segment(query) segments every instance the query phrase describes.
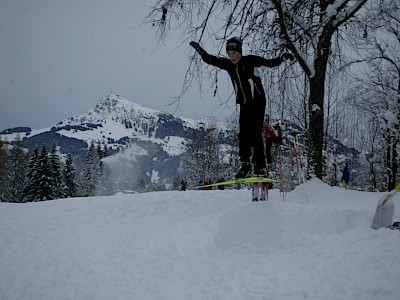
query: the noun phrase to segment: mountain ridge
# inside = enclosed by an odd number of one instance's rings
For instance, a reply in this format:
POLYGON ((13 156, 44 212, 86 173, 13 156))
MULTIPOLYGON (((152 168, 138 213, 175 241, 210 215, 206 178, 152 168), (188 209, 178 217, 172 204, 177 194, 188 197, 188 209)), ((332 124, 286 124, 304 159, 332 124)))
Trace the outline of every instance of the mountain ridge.
MULTIPOLYGON (((171 114, 145 107, 118 95, 110 94, 101 99, 95 106, 84 113, 61 121, 50 127, 32 130, 28 127, 20 127, 10 128, 0 132, 0 139, 5 140, 11 145, 18 135, 22 140, 23 144, 30 152, 44 144, 49 148, 55 142, 61 155, 71 154, 77 166, 83 166, 87 151, 91 143, 100 144, 106 146, 111 157, 107 160, 115 173, 122 177, 119 181, 136 182, 138 178, 144 178, 146 183, 153 182, 153 177, 162 182, 172 182, 173 178, 178 175, 182 155, 186 150, 187 141, 205 128, 210 128, 211 123, 220 129, 219 138, 222 144, 229 146, 234 145, 235 141, 231 139, 233 129, 229 129, 227 123, 217 122, 209 119, 195 120, 177 117, 171 114)), ((359 151, 348 148, 337 140, 337 153, 342 153, 339 163, 343 162, 348 154, 359 156, 359 151)), ((285 121, 283 125, 284 135, 284 144, 290 144, 290 130, 295 128, 302 132, 301 128, 292 123, 285 121)), ((282 154, 288 157, 292 155, 290 146, 282 149, 282 154)), ((361 165, 358 161, 354 169, 362 170, 361 165)), ((305 143, 305 135, 300 135, 301 144, 305 143)))
MULTIPOLYGON (((145 177, 148 183, 156 172, 161 181, 171 181, 178 169, 181 154, 185 152, 185 145, 188 139, 206 123, 208 119, 198 120, 180 118, 168 113, 145 107, 118 95, 110 94, 101 99, 95 106, 84 113, 61 121, 50 127, 39 129, 32 129, 28 127, 20 127, 10 128, 0 132, 0 138, 10 143, 19 136, 24 146, 31 152, 36 147, 41 147, 44 143, 49 149, 55 141, 61 155, 72 154, 77 165, 83 165, 87 151, 91 143, 105 145, 109 152, 110 156, 115 156, 122 161, 117 163, 111 159, 119 167, 112 171, 122 174, 121 167, 131 166, 129 171, 124 171, 125 179, 135 183, 138 177, 145 177)), ((219 123, 217 124, 226 129, 226 125, 219 123)))
POLYGON ((156 142, 160 144, 165 144, 166 149, 170 148, 168 136, 177 136, 186 138, 190 136, 193 130, 197 129, 203 121, 192 120, 187 118, 183 119, 164 112, 145 107, 139 104, 130 101, 118 95, 109 94, 98 102, 95 107, 88 110, 84 113, 61 121, 50 127, 39 129, 32 129, 28 127, 21 127, 9 128, 0 132, 0 137, 9 141, 15 140, 16 136, 20 135, 21 139, 30 139, 35 136, 50 132, 59 134, 64 137, 73 138, 84 141, 89 145, 92 142, 105 144, 115 150, 126 144, 127 140, 133 139, 156 142))

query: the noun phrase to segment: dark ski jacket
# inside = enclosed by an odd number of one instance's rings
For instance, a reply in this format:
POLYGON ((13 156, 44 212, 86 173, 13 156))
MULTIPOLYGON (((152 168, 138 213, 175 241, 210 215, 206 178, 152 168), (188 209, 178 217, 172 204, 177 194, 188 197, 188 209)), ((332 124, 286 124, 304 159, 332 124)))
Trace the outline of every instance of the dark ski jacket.
POLYGON ((265 94, 257 68, 262 66, 269 67, 275 67, 281 64, 284 61, 279 57, 272 59, 266 59, 262 57, 253 55, 242 56, 238 64, 233 64, 229 59, 217 57, 209 54, 205 52, 201 55, 204 62, 222 69, 226 70, 230 76, 232 82, 235 90, 237 103, 243 105, 259 97, 265 98, 265 94))
POLYGON ((275 133, 275 132, 270 125, 266 127, 263 127, 263 131, 262 134, 265 141, 265 143, 271 143, 273 142, 277 144, 280 144, 281 142, 282 131, 280 127, 277 128, 277 133, 275 133))
POLYGON ((344 170, 343 168, 342 181, 349 182, 349 178, 350 174, 349 170, 347 166, 345 166, 344 170))

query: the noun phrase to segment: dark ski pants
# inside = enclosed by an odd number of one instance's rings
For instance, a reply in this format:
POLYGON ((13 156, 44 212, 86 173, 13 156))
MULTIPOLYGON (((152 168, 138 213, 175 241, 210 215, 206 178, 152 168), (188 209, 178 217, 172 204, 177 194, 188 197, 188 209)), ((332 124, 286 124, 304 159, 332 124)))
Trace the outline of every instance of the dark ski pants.
POLYGON ((265 163, 264 146, 262 134, 263 125, 266 100, 260 97, 240 106, 239 127, 239 132, 238 136, 239 142, 239 156, 242 163, 250 162, 251 152, 253 147, 253 157, 252 161, 259 167, 265 167, 265 163))
POLYGON ((266 141, 265 146, 265 153, 267 161, 267 164, 271 164, 272 162, 272 154, 271 156, 272 142, 270 141, 266 141))

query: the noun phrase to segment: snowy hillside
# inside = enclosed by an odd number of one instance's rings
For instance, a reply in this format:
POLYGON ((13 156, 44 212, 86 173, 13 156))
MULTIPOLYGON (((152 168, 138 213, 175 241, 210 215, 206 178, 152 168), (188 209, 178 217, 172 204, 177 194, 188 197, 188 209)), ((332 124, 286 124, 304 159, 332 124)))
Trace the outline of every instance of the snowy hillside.
MULTIPOLYGON (((49 150, 53 143, 57 144, 61 155, 71 154, 77 166, 82 166, 86 158, 87 150, 92 142, 96 144, 104 144, 112 157, 108 161, 112 161, 113 177, 126 182, 137 182, 137 178, 144 178, 147 185, 157 173, 160 183, 171 184, 172 178, 177 175, 177 170, 188 139, 210 124, 210 119, 194 120, 179 118, 167 113, 144 107, 117 95, 110 94, 99 101, 95 107, 80 115, 59 122, 51 127, 37 130, 33 130, 28 127, 20 127, 3 130, 0 134, 0 139, 13 143, 18 135, 22 140, 24 146, 32 153, 34 148, 45 144, 49 150)), ((227 124, 213 121, 213 125, 221 129, 220 137, 222 143, 230 143, 226 139, 227 135, 227 124)))
MULTIPOLYGON (((398 256, 400 245, 400 232, 387 229, 372 230, 370 226, 380 194, 351 191, 330 187, 314 179, 289 193, 283 202, 276 190, 270 191, 270 202, 251 203, 249 190, 162 192, 128 195, 120 194, 110 197, 81 198, 22 204, 0 203, 0 299, 195 299, 267 299, 288 300, 309 299, 318 300, 327 299, 398 300, 400 293, 400 260, 398 256)), ((400 198, 396 197, 395 221, 400 219, 400 198)))
POLYGON ((32 139, 40 135, 55 133, 63 137, 76 139, 85 142, 88 146, 93 141, 103 143, 114 149, 118 149, 125 146, 130 140, 156 143, 165 151, 171 155, 179 155, 183 150, 182 144, 187 136, 191 134, 193 129, 197 129, 199 122, 205 122, 178 118, 166 113, 141 106, 122 97, 117 95, 110 94, 99 101, 97 105, 82 115, 76 116, 60 122, 51 127, 37 130, 28 130, 24 127, 21 127, 22 132, 12 129, 4 130, 0 136, 4 140, 13 141, 19 133, 21 138, 32 139))
MULTIPOLYGON (((164 122, 163 118, 173 118, 172 116, 152 109, 146 108, 136 103, 131 102, 124 98, 116 95, 109 95, 98 103, 95 107, 84 114, 61 122, 56 125, 57 131, 62 135, 87 141, 88 145, 92 141, 104 143, 115 149, 126 143, 130 139, 134 139, 154 142, 160 144, 167 153, 171 148, 169 136, 158 132, 164 122), (78 130, 80 125, 81 126, 86 124, 91 124, 90 130, 78 130)), ((182 153, 182 146, 179 150, 174 147, 175 151, 169 153, 175 155, 182 153)), ((189 125, 180 120, 174 119, 184 128, 189 125)), ((179 142, 184 142, 183 136, 179 142)))

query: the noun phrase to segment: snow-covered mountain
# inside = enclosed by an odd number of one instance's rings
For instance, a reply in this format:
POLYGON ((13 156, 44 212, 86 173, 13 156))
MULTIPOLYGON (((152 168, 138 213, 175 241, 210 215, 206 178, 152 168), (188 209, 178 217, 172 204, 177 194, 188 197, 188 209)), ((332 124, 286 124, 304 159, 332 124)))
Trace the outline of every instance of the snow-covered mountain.
POLYGON ((128 141, 132 140, 143 141, 148 141, 158 144, 166 152, 171 155, 177 155, 183 152, 182 145, 185 139, 192 134, 193 130, 198 126, 198 122, 191 120, 184 120, 173 116, 173 115, 147 108, 116 95, 108 95, 97 104, 94 108, 89 110, 85 114, 65 120, 59 123, 51 129, 64 136, 76 138, 85 141, 89 144, 92 141, 108 144, 112 149, 118 149, 128 141))
POLYGON ((88 146, 92 142, 106 144, 112 149, 117 150, 126 145, 128 140, 147 141, 159 144, 169 155, 178 155, 183 152, 182 144, 186 138, 192 134, 198 127, 202 121, 198 121, 178 118, 170 114, 144 107, 117 95, 110 94, 102 99, 94 108, 90 109, 85 113, 59 122, 55 125, 51 127, 37 130, 32 130, 26 127, 21 127, 5 130, 0 133, 1 138, 10 141, 14 140, 18 134, 29 144, 26 145, 29 149, 32 143, 44 140, 41 138, 44 134, 50 136, 55 133, 65 138, 76 139, 85 142, 88 146))
MULTIPOLYGON (((100 100, 96 106, 85 113, 59 122, 51 127, 37 130, 33 130, 27 127, 21 127, 9 129, 0 132, 0 138, 9 142, 14 141, 18 134, 26 148, 31 150, 44 144, 50 147, 52 143, 56 142, 62 154, 71 153, 79 163, 83 161, 86 151, 92 142, 106 145, 112 157, 113 163, 118 165, 115 160, 116 156, 125 165, 130 165, 130 170, 122 173, 127 177, 144 175, 151 178, 155 172, 161 178, 170 177, 174 175, 180 160, 179 156, 185 151, 185 144, 188 138, 194 134, 208 120, 195 120, 179 118, 167 113, 144 107, 117 95, 110 94, 100 100)), ((224 124, 220 123, 222 129, 226 128, 224 124)))

